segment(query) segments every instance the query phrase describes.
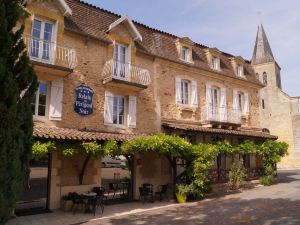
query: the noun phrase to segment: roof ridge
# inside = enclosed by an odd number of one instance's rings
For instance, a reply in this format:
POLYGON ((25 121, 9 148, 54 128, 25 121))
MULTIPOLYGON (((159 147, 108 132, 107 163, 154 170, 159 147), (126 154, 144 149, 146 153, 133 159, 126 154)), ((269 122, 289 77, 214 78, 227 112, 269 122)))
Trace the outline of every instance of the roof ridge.
MULTIPOLYGON (((100 7, 89 3, 82 0, 74 0, 80 3, 93 8, 110 14, 121 18, 123 16, 121 15, 106 9, 100 7)), ((135 20, 133 20, 131 21, 140 26, 146 27, 144 28, 149 29, 163 34, 168 35, 175 38, 180 38, 180 37, 176 35, 159 29, 151 27, 147 25, 142 23, 135 20)), ((195 45, 205 48, 213 48, 206 45, 197 42, 193 42, 195 43, 195 45)), ((221 50, 220 51, 221 53, 228 56, 229 57, 236 57, 235 55, 225 52, 221 50)), ((243 58, 248 64, 249 62, 250 64, 251 60, 243 58)))

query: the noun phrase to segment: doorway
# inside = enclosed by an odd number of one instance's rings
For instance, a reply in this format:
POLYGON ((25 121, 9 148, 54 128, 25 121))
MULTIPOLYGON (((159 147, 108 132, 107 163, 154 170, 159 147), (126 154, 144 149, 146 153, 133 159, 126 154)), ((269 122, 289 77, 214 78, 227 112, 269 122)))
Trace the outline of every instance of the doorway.
POLYGON ((49 181, 50 165, 49 161, 49 155, 38 160, 31 160, 30 165, 30 174, 28 182, 23 192, 17 201, 15 212, 17 216, 31 215, 33 214, 44 213, 48 211, 48 198, 49 192, 48 194, 49 181))
POLYGON ((104 202, 106 204, 116 204, 124 202, 132 201, 133 197, 133 155, 119 155, 117 156, 105 156, 101 162, 102 166, 101 179, 101 184, 105 191, 105 195, 104 202))

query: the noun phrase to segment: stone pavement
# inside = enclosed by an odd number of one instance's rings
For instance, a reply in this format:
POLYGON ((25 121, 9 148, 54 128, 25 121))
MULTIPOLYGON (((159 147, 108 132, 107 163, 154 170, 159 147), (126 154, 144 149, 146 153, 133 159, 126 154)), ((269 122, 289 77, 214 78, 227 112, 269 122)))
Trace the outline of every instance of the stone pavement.
POLYGON ((98 216, 94 217, 92 215, 64 213, 60 211, 56 211, 53 213, 25 217, 21 217, 9 221, 9 225, 16 224, 23 225, 47 225, 65 224, 76 225, 91 225, 116 224, 120 225, 141 224, 148 224, 152 225, 157 224, 170 225, 182 224, 186 225, 199 224, 225 225, 230 224, 250 224, 279 225, 283 224, 290 225, 300 224, 300 170, 295 171, 280 171, 278 179, 279 183, 269 187, 260 186, 250 190, 217 198, 212 198, 197 202, 189 203, 181 205, 177 204, 157 203, 152 204, 132 203, 106 207, 106 212, 102 217, 98 216))

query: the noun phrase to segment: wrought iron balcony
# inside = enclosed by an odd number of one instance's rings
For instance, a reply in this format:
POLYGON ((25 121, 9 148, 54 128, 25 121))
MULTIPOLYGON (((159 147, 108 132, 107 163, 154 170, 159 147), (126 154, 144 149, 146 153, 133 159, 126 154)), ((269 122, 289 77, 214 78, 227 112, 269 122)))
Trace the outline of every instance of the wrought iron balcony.
POLYGON ((218 107, 210 105, 206 105, 208 106, 203 107, 201 114, 202 121, 207 122, 227 123, 230 124, 241 124, 242 120, 242 114, 240 110, 226 107, 218 107))
POLYGON ((129 63, 125 63, 118 61, 114 60, 110 60, 105 63, 102 73, 103 83, 107 83, 112 81, 123 82, 130 84, 131 84, 145 88, 151 83, 150 74, 148 70, 133 65, 129 63))
POLYGON ((53 65, 70 69, 74 69, 77 65, 77 58, 75 49, 70 48, 63 46, 61 46, 53 42, 51 42, 41 39, 30 36, 26 36, 25 38, 24 36, 24 41, 27 47, 28 55, 32 61, 53 65))

